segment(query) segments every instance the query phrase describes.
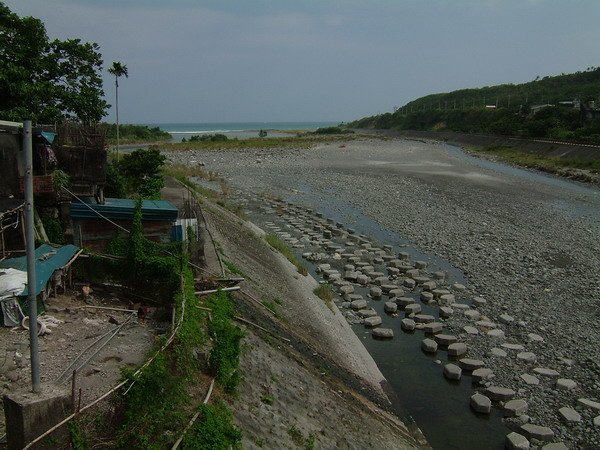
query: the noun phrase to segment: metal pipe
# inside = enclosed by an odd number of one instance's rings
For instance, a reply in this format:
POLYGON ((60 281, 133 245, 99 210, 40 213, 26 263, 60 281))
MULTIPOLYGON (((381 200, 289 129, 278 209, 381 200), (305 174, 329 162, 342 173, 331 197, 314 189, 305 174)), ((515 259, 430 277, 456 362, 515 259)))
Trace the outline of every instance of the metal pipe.
POLYGON ((25 212, 26 234, 27 274, 29 320, 30 350, 32 388, 33 392, 37 393, 41 392, 39 355, 38 344, 37 313, 36 288, 35 257, 34 222, 33 181, 32 146, 32 126, 31 121, 23 121, 23 147, 25 171, 25 212))

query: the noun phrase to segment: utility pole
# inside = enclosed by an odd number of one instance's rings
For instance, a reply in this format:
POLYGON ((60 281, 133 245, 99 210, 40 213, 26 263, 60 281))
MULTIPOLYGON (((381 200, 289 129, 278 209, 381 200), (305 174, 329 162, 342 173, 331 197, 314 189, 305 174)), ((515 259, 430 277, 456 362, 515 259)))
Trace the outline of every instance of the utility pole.
POLYGON ((25 213, 26 235, 27 282, 28 296, 29 328, 32 390, 35 394, 41 392, 40 379, 40 372, 38 342, 37 313, 36 288, 34 224, 33 183, 32 140, 32 126, 31 121, 23 121, 23 145, 25 168, 25 213))

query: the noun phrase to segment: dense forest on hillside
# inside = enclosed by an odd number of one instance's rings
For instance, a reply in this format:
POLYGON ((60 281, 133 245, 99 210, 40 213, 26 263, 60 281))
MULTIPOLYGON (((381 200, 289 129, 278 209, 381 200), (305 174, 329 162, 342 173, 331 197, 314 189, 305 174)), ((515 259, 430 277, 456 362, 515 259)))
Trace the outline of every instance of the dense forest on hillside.
POLYGON ((392 112, 364 118, 348 124, 349 127, 360 128, 430 130, 448 130, 469 133, 486 133, 528 137, 561 139, 591 142, 600 142, 600 112, 596 107, 600 105, 600 67, 576 73, 540 78, 524 84, 508 84, 479 88, 458 90, 448 93, 432 94, 412 101, 392 112))

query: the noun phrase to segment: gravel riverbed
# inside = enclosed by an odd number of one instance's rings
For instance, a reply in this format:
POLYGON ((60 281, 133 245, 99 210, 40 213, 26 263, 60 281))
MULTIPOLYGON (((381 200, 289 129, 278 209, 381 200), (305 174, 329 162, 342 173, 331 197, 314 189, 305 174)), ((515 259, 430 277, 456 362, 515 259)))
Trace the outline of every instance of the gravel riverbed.
MULTIPOLYGON (((195 151, 168 154, 170 160, 178 163, 203 162, 205 170, 220 173, 232 187, 257 194, 270 193, 283 198, 294 195, 298 202, 319 210, 320 201, 332 204, 338 199, 410 241, 416 248, 438 255, 462 271, 467 279, 466 291, 460 295, 469 304, 475 296, 486 300, 475 309, 503 333, 504 337, 489 336, 484 332, 469 334, 463 327, 476 325, 473 318, 457 312, 444 323, 444 333, 453 334, 468 347, 468 357, 484 360, 495 376, 486 384, 513 389, 516 399, 524 399, 529 407, 513 418, 504 419, 512 430, 527 435, 520 427, 526 423, 549 427, 554 434, 550 441, 564 443, 570 448, 600 448, 600 422, 595 404, 579 400, 600 401, 600 348, 598 344, 600 315, 600 190, 521 170, 504 170, 503 166, 481 165, 444 144, 398 140, 363 139, 320 145, 309 149, 279 149, 236 151, 195 151), (559 410, 566 407, 574 410, 580 415, 567 418, 559 410), (523 374, 534 376, 539 384, 527 384, 523 374), (571 380, 575 383, 558 383, 557 378, 571 380)), ((534 447, 543 445, 541 441, 531 439, 534 447)))

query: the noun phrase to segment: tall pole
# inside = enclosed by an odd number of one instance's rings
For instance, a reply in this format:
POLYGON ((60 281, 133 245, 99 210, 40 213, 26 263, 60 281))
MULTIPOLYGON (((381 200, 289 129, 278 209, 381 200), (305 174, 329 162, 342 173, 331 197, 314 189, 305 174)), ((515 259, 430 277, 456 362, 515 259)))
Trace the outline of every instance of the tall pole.
POLYGON ((115 75, 116 96, 116 111, 117 137, 117 161, 119 161, 119 119, 118 98, 118 77, 119 76, 115 75))
POLYGON ((32 391, 36 393, 40 392, 40 370, 38 344, 37 313, 36 288, 34 226, 33 183, 32 146, 32 128, 31 121, 23 121, 23 146, 25 166, 25 207, 26 241, 27 277, 29 324, 32 391))

